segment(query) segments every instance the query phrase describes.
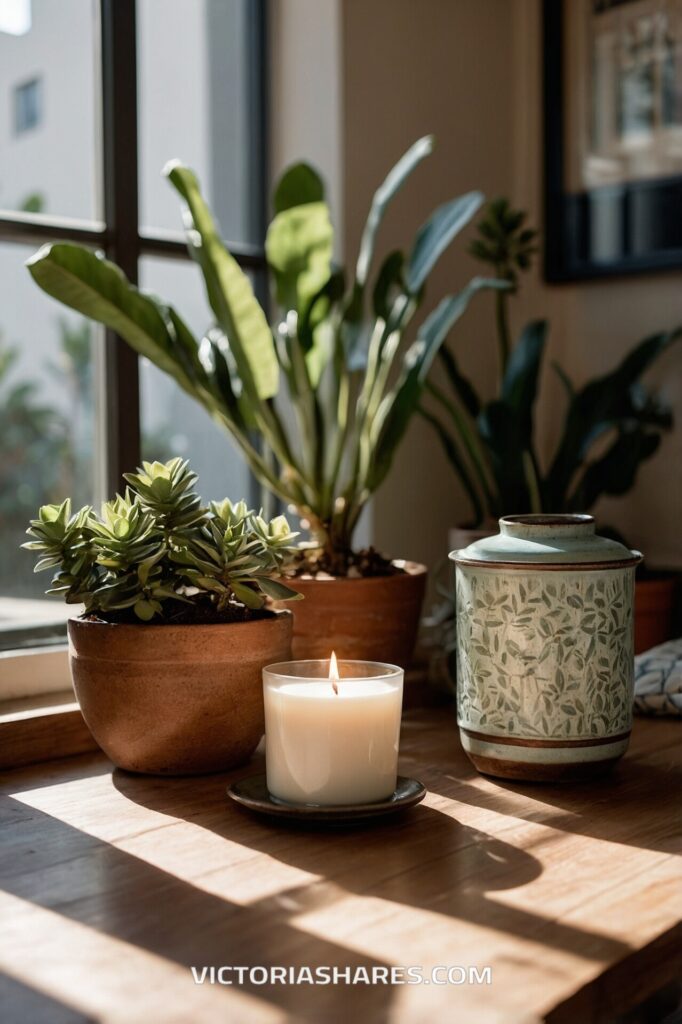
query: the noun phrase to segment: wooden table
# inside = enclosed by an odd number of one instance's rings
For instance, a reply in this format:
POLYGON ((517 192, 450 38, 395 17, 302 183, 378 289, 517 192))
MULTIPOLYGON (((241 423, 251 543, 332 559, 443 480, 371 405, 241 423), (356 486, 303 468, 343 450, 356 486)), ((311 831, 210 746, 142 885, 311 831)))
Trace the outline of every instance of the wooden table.
MULTIPOLYGON (((475 774, 461 751, 449 711, 410 712, 404 724, 401 772, 419 777, 430 790, 424 803, 401 818, 375 827, 335 833, 285 828, 254 818, 225 799, 226 776, 163 780, 115 772, 101 755, 86 755, 5 773, 1 790, 0 969, 3 1024, 64 1024, 84 1020, 191 1024, 282 1021, 431 1022, 602 1021, 637 1003, 676 977, 682 957, 681 807, 682 722, 637 720, 630 752, 609 781, 567 787, 502 784, 475 774), (191 965, 351 967, 421 966, 427 977, 434 966, 491 968, 491 984, 289 986, 259 984, 260 975, 240 986, 195 985, 191 965)), ((240 774, 263 768, 259 759, 240 774)))

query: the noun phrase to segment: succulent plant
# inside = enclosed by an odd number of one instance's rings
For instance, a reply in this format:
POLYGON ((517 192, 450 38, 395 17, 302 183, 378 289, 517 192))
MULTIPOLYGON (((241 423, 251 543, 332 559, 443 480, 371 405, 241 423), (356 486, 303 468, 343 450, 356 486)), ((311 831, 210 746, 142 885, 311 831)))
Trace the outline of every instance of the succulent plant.
POLYGON ((275 577, 282 573, 294 556, 294 538, 284 515, 267 521, 241 501, 233 505, 227 498, 204 507, 194 488, 196 477, 186 462, 177 457, 164 464, 144 462, 135 474, 126 474, 126 492, 103 504, 99 516, 88 506, 72 514, 70 500, 42 507, 26 533, 33 539, 22 546, 41 555, 33 571, 56 569, 49 592, 62 595, 67 603, 83 603, 87 613, 104 613, 114 618, 131 609, 136 618, 143 621, 176 619, 182 605, 196 605, 219 614, 238 604, 254 611, 263 607, 267 596, 282 601, 301 596, 275 577))
POLYGON ((190 538, 188 543, 172 552, 171 558, 178 568, 178 572, 200 591, 207 591, 216 595, 219 604, 233 595, 249 608, 259 608, 263 602, 262 593, 278 601, 292 597, 291 589, 271 576, 281 572, 288 558, 290 546, 296 535, 291 532, 286 517, 280 516, 268 523, 260 516, 249 512, 243 500, 235 506, 226 498, 222 503, 211 502, 210 517, 202 526, 198 534, 190 538))

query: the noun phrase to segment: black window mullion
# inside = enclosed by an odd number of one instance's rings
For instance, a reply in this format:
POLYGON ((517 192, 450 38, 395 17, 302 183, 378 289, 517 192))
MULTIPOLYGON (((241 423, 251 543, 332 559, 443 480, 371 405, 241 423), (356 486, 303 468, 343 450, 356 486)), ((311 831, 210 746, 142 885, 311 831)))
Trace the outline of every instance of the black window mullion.
POLYGON ((21 245, 37 245, 57 241, 73 241, 84 245, 105 246, 107 242, 107 233, 104 225, 88 221, 77 221, 72 219, 16 212, 0 213, 0 240, 21 245))
MULTIPOLYGON (((136 20, 135 0, 101 0, 102 99, 104 216, 108 240, 106 248, 107 256, 116 262, 131 281, 137 283, 140 246, 138 226, 138 170, 136 20)), ((105 341, 105 392, 103 396, 106 445, 106 484, 109 495, 120 488, 122 473, 135 467, 140 462, 140 420, 139 365, 136 353, 112 331, 107 330, 105 341)))

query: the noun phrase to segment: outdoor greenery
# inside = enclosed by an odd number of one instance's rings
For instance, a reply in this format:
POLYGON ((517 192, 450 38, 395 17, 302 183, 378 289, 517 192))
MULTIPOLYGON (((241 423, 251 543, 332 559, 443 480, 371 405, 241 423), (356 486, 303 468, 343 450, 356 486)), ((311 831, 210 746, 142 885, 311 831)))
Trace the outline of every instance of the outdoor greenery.
POLYGON ((500 383, 493 399, 486 402, 460 370, 453 353, 444 347, 439 352, 445 388, 432 381, 426 386, 436 404, 420 409, 437 433, 471 503, 471 526, 483 527, 505 514, 587 512, 603 494, 622 495, 632 487, 640 464, 656 452, 663 432, 672 427, 672 411, 642 385, 642 375, 668 346, 682 334, 682 328, 650 336, 634 347, 612 371, 577 388, 558 365, 553 364, 565 390, 566 402, 562 434, 546 469, 541 468, 533 412, 548 330, 547 321, 533 321, 524 328, 514 346, 509 345, 508 306, 518 289, 519 273, 530 269, 537 233, 525 226, 526 214, 512 208, 505 198, 489 203, 469 252, 492 268, 497 278, 509 286, 496 294, 496 320, 500 383))
POLYGON ((314 169, 302 163, 287 169, 274 191, 274 217, 267 233, 266 252, 279 313, 271 327, 247 277, 225 247, 193 171, 173 162, 165 172, 184 202, 189 250, 201 268, 214 321, 200 341, 194 337, 175 308, 131 285, 116 266, 84 248, 59 243, 44 248, 29 261, 29 270, 43 290, 81 313, 111 327, 192 395, 232 436, 258 479, 300 515, 319 545, 318 567, 343 575, 354 560, 352 537, 363 507, 387 475, 396 450, 419 403, 427 375, 438 349, 478 289, 507 287, 507 282, 474 278, 459 292, 448 296, 417 325, 411 344, 404 337, 423 301, 427 280, 441 254, 479 209, 483 197, 476 191, 442 204, 421 227, 408 254, 392 250, 377 269, 373 267, 377 234, 389 203, 419 163, 433 150, 433 140, 428 136, 413 144, 374 194, 354 271, 349 277, 333 264, 333 231, 321 179, 314 169))
POLYGON ((279 516, 268 522, 241 501, 234 505, 227 499, 204 508, 194 488, 196 478, 186 462, 177 457, 164 464, 144 462, 135 474, 126 474, 127 492, 104 504, 98 516, 89 505, 73 513, 70 500, 42 507, 27 531, 32 540, 22 546, 40 555, 34 571, 55 570, 48 593, 62 595, 67 603, 84 603, 86 613, 100 613, 116 621, 130 611, 138 621, 181 621, 187 617, 187 606, 194 606, 189 616, 230 613, 236 604, 259 611, 267 596, 281 601, 301 596, 276 578, 291 560, 296 534, 292 533, 285 517, 279 516))
POLYGON ((47 399, 37 379, 25 375, 25 363, 19 346, 7 344, 0 334, 0 433, 2 440, 0 451, 0 532, 6 542, 1 576, 4 593, 25 596, 33 595, 33 589, 25 578, 25 558, 18 549, 27 518, 37 505, 54 500, 62 493, 73 493, 79 502, 86 500, 90 487, 90 460, 92 425, 89 347, 89 325, 83 323, 82 328, 60 322, 57 358, 49 368, 57 390, 62 392, 69 409, 68 416, 47 399))

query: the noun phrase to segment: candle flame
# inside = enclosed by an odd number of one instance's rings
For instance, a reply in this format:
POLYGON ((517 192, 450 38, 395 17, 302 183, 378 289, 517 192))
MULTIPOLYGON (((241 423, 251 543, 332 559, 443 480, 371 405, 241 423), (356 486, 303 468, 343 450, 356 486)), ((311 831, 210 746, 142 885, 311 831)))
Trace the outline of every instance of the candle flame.
POLYGON ((330 660, 329 676, 335 695, 339 693, 337 684, 339 680, 338 664, 335 652, 332 652, 330 660))

